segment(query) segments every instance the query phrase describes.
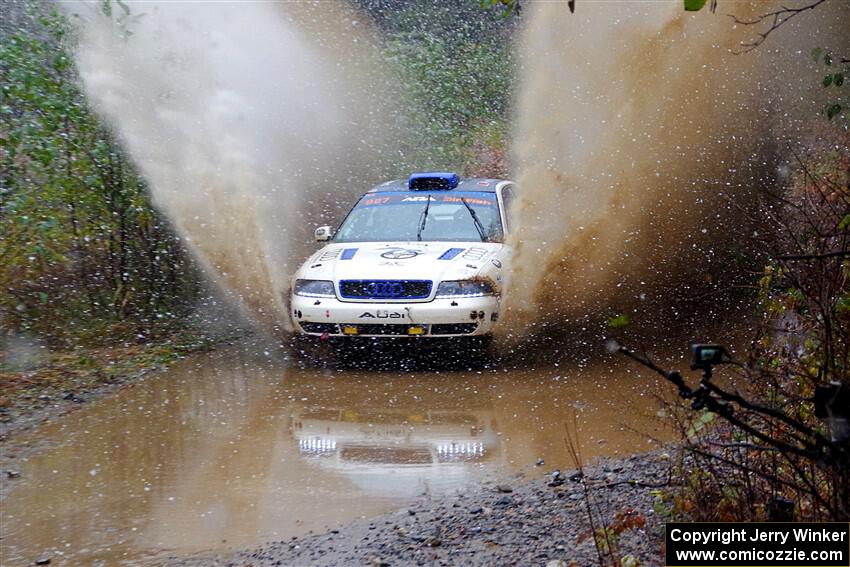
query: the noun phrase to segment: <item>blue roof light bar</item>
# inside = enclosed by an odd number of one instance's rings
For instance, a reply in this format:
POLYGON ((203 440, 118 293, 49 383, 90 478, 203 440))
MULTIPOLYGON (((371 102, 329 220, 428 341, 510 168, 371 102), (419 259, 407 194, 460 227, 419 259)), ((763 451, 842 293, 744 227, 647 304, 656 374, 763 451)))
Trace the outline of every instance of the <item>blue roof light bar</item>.
POLYGON ((459 185, 460 179, 458 173, 448 172, 420 172, 411 174, 408 181, 408 189, 412 191, 419 190, 450 190, 455 188, 459 185))

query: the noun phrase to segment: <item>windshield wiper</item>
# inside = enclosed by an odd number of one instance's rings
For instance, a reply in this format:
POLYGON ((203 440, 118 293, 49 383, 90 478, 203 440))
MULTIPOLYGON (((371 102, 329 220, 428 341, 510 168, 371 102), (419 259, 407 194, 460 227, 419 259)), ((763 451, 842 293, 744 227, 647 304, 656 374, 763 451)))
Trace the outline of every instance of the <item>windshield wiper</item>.
POLYGON ((486 242, 487 238, 485 234, 485 230, 476 213, 472 207, 469 204, 464 197, 461 197, 461 200, 470 214, 472 218, 476 228, 480 236, 482 242, 486 242))
POLYGON ((422 233, 425 227, 429 210, 431 199, 430 195, 428 195, 428 199, 424 210, 422 214, 421 220, 418 228, 417 235, 417 240, 420 241, 422 240, 422 233))

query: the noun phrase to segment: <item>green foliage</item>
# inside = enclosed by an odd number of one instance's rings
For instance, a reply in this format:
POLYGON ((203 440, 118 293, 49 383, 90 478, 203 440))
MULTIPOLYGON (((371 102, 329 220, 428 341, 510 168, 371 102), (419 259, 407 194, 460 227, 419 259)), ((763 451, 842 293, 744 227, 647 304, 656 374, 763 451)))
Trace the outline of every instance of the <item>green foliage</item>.
POLYGON ((518 10, 520 5, 518 0, 480 0, 480 4, 482 8, 493 8, 498 7, 502 9, 504 16, 508 16, 518 10))
POLYGON ((57 13, 36 17, 34 28, 0 39, 0 148, 0 323, 4 332, 36 334, 56 341, 78 336, 84 328, 127 319, 153 324, 158 318, 174 316, 197 291, 197 276, 179 242, 150 204, 143 181, 136 175, 109 133, 91 112, 78 85, 75 68, 67 47, 70 35, 67 21, 57 13))
POLYGON ((684 0, 684 9, 687 11, 700 11, 705 5, 707 0, 684 0))
POLYGON ((607 323, 608 327, 612 329, 619 329, 627 327, 630 324, 630 320, 627 314, 618 314, 607 319, 607 323))
POLYGON ((818 47, 811 51, 811 56, 814 62, 824 65, 828 72, 824 76, 821 83, 824 88, 839 89, 834 94, 834 99, 828 102, 824 107, 822 113, 830 120, 843 117, 846 123, 847 117, 846 111, 850 104, 848 94, 844 88, 846 75, 850 70, 850 60, 838 57, 822 48, 818 47))
POLYGON ((717 416, 716 414, 708 411, 703 411, 697 419, 693 421, 686 433, 686 437, 693 442, 696 438, 707 426, 715 421, 717 416))
POLYGON ((409 103, 409 117, 415 137, 410 143, 409 161, 414 167, 456 169, 474 173, 480 165, 481 153, 494 152, 502 156, 507 144, 514 72, 514 63, 509 41, 502 31, 508 24, 501 21, 494 21, 476 5, 469 18, 464 18, 462 7, 448 12, 439 5, 415 4, 394 16, 394 20, 388 23, 387 57, 399 72, 409 103))

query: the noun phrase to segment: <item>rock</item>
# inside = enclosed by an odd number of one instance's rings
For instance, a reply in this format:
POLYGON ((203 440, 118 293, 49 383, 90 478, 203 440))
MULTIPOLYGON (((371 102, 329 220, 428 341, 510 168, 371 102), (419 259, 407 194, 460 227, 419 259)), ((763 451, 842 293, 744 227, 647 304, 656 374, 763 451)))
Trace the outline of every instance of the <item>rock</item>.
POLYGON ((496 485, 496 490, 501 493, 511 493, 513 492, 513 488, 507 485, 501 484, 496 485))
POLYGON ((540 458, 536 461, 535 466, 542 466, 546 463, 545 462, 543 458, 540 458))
POLYGON ((376 558, 372 560, 372 566, 375 567, 389 567, 390 565, 389 561, 388 561, 384 559, 376 558))
POLYGON ((580 492, 576 492, 569 495, 569 499, 575 501, 580 500, 582 499, 584 495, 580 492))
POLYGON ((35 560, 35 564, 38 565, 47 565, 51 563, 51 558, 50 556, 45 554, 40 556, 35 560))
POLYGON ((550 481, 548 484, 549 487, 553 487, 562 485, 565 482, 566 478, 563 473, 559 470, 555 470, 549 475, 550 481))
POLYGON ((474 506, 468 509, 471 514, 479 514, 483 512, 483 508, 480 506, 474 506))
POLYGON ((577 482, 583 479, 585 475, 581 472, 579 471, 575 473, 571 475, 570 474, 569 480, 573 482, 577 482))
POLYGON ((427 540, 426 545, 430 547, 439 547, 442 543, 440 539, 436 537, 432 537, 427 540))
POLYGON ((513 504, 513 498, 510 496, 503 496, 495 501, 494 505, 497 506, 508 506, 512 504, 513 504))
POLYGON ((546 567, 567 567, 567 563, 563 560, 552 560, 548 562, 547 561, 546 567))
POLYGON ((12 470, 6 470, 5 472, 8 479, 16 479, 21 477, 20 472, 12 470))
POLYGON ((416 515, 416 511, 412 509, 408 509, 408 515, 412 516, 416 515))

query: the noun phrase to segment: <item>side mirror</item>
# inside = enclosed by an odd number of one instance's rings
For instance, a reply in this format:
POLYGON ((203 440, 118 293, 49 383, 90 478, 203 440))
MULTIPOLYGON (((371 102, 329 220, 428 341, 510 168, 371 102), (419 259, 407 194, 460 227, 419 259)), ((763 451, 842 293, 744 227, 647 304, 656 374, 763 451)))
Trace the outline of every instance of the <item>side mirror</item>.
POLYGON ((333 232, 330 226, 322 226, 315 229, 315 241, 326 241, 331 239, 333 235, 333 232))

